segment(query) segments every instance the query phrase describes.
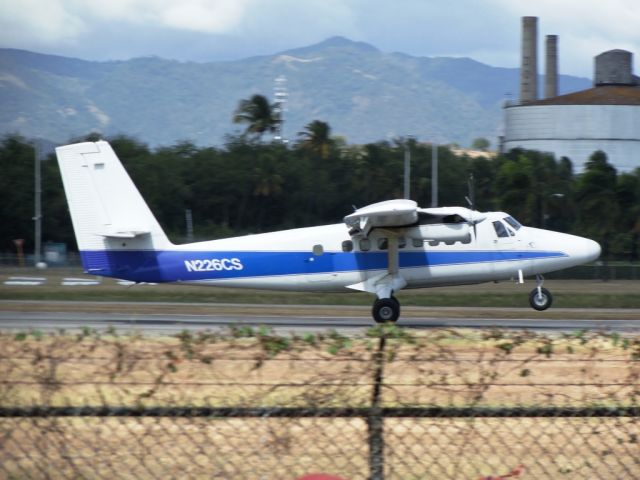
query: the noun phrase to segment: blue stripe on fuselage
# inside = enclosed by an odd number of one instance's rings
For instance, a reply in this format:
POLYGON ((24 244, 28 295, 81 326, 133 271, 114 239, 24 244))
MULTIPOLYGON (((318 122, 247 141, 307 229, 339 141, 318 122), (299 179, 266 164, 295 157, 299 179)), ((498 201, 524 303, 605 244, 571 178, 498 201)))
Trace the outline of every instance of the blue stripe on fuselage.
MULTIPOLYGON (((80 252, 84 267, 89 273, 139 282, 164 282, 293 275, 364 270, 378 270, 387 268, 387 252, 329 252, 316 256, 309 252, 269 252, 179 251, 175 250, 155 251, 100 250, 80 252)), ((442 251, 400 252, 400 268, 408 268, 530 260, 563 257, 568 256, 561 251, 521 251, 498 250, 494 251, 442 251)))

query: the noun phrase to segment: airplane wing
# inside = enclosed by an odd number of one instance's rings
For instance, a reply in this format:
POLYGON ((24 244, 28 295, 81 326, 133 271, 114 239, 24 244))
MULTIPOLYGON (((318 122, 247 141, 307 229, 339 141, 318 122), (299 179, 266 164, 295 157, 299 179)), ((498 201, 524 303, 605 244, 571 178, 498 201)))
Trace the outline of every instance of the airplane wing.
POLYGON ((367 236, 374 227, 384 228, 405 227, 415 225, 422 216, 433 217, 435 224, 440 219, 445 223, 450 223, 444 219, 456 216, 472 225, 476 224, 485 219, 485 214, 462 207, 450 207, 418 208, 416 201, 404 199, 396 199, 377 203, 363 207, 344 217, 345 224, 351 228, 353 233, 367 236))
POLYGON ((358 209, 351 214, 344 217, 345 224, 353 229, 357 232, 367 236, 373 227, 402 227, 417 223, 418 217, 418 207, 415 201, 404 199, 396 199, 377 203, 358 209))
POLYGON ((399 265, 399 248, 398 237, 401 233, 394 234, 394 229, 417 226, 427 217, 425 228, 430 229, 446 227, 447 231, 439 233, 449 238, 453 232, 459 237, 468 237, 468 228, 485 219, 484 215, 466 208, 460 207, 419 208, 416 202, 406 199, 398 199, 376 203, 359 209, 343 218, 344 222, 350 229, 350 235, 367 237, 373 228, 381 228, 388 232, 387 265, 387 272, 381 274, 354 285, 349 285, 348 288, 374 293, 380 298, 391 298, 393 293, 403 288, 407 283, 400 272, 399 265), (459 224, 463 224, 467 231, 459 232, 459 224))

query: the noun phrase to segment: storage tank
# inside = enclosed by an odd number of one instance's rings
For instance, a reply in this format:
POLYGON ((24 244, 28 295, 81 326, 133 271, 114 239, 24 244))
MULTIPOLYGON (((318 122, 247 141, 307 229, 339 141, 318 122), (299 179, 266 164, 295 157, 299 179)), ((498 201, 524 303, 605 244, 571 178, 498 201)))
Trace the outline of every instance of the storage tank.
MULTIPOLYGON (((565 155, 572 160, 576 173, 580 173, 589 157, 597 150, 605 151, 610 163, 620 171, 627 172, 640 167, 640 83, 632 71, 633 53, 622 50, 610 50, 595 57, 594 87, 586 90, 537 100, 522 97, 519 103, 505 105, 505 129, 502 147, 503 153, 517 147, 553 153, 557 159, 565 155)), ((555 45, 547 49, 547 55, 556 56, 555 45)), ((554 79, 549 79, 549 89, 544 89, 551 94, 554 79)), ((545 63, 551 66, 557 59, 550 58, 545 63)), ((556 72, 551 68, 549 73, 555 76, 556 72)), ((547 41, 554 43, 556 39, 547 41)))
POLYGON ((633 57, 632 53, 624 50, 617 49, 604 52, 595 57, 595 69, 594 86, 611 85, 632 85, 634 82, 632 71, 632 61, 633 57))

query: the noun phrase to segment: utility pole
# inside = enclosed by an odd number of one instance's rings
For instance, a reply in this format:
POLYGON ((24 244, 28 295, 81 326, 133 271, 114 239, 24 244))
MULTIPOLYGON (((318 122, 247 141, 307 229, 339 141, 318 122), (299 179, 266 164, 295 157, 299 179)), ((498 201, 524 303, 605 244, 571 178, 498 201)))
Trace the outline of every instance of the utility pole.
POLYGON ((191 243, 194 241, 193 228, 193 221, 192 210, 190 209, 185 209, 186 231, 186 239, 187 243, 191 243))
POLYGON ((404 199, 410 199, 410 184, 411 166, 411 162, 410 141, 412 137, 411 135, 407 135, 405 140, 404 161, 404 199))
POLYGON ((42 249, 41 241, 42 237, 42 221, 41 198, 42 191, 41 178, 41 149, 40 140, 36 139, 34 142, 34 151, 35 155, 34 166, 35 195, 34 199, 35 209, 33 219, 35 223, 34 256, 34 263, 37 268, 45 268, 47 264, 41 263, 42 249))
POLYGON ((432 166, 431 177, 432 181, 431 202, 431 207, 438 207, 438 147, 437 143, 433 142, 432 145, 432 166))

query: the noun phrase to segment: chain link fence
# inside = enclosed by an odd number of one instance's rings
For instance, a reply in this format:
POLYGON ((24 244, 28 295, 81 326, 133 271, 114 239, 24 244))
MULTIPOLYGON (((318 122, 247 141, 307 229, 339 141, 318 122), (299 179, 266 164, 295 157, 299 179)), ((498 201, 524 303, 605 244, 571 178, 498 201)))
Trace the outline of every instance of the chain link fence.
POLYGON ((462 333, 446 330, 421 333, 386 326, 374 328, 362 337, 346 337, 337 333, 279 336, 266 329, 237 328, 225 334, 205 332, 168 337, 118 336, 116 332, 45 335, 35 332, 0 336, 0 478, 162 478, 295 479, 321 472, 345 479, 496 479, 503 478, 640 479, 640 337, 581 333, 548 337, 525 332, 462 333))

